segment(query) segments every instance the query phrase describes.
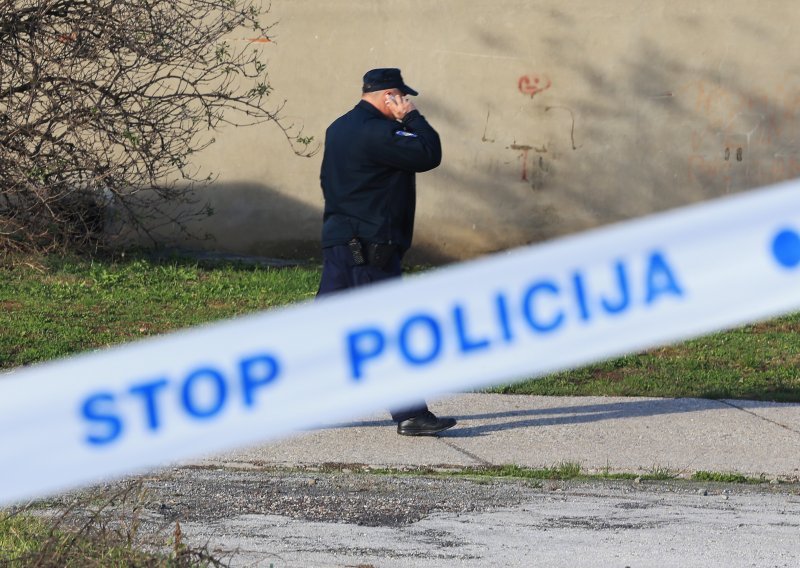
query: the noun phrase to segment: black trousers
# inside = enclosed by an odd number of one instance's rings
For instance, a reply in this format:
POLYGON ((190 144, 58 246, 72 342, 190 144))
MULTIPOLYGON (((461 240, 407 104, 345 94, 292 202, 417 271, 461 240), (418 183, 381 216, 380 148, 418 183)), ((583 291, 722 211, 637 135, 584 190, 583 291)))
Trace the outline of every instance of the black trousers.
MULTIPOLYGON (((399 253, 395 253, 386 266, 382 269, 368 264, 356 265, 353 259, 349 247, 344 245, 323 248, 323 269, 317 297, 342 290, 367 285, 384 280, 400 277, 402 273, 401 258, 399 253)), ((399 422, 422 414, 428 411, 427 405, 423 401, 408 408, 389 410, 394 422, 399 422)))

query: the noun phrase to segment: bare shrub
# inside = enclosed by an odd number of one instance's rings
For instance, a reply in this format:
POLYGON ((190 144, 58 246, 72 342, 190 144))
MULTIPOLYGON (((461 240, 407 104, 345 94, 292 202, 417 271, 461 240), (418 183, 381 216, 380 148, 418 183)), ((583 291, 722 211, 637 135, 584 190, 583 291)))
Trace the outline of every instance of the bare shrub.
POLYGON ((269 40, 269 27, 261 23, 266 13, 259 0, 3 0, 0 4, 0 250, 102 247, 109 213, 148 235, 156 218, 184 228, 188 218, 209 213, 191 198, 196 184, 211 180, 191 164, 193 155, 213 142, 213 132, 225 124, 246 125, 272 122, 289 141, 298 155, 311 155, 308 138, 278 116, 283 105, 268 102, 271 88, 260 51, 269 40))

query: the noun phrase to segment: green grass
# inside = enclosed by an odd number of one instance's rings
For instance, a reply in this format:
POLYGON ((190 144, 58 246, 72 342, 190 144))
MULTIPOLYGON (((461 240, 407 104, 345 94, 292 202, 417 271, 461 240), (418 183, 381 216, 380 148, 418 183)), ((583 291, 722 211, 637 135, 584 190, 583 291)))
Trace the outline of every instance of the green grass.
POLYGON ((658 466, 653 466, 647 474, 641 476, 642 480, 643 479, 658 481, 662 481, 667 480, 674 479, 679 475, 675 471, 670 468, 666 467, 658 466))
POLYGON ((34 565, 57 566, 118 566, 143 565, 146 555, 142 553, 119 546, 101 546, 93 540, 53 528, 41 519, 24 515, 14 515, 0 519, 0 563, 5 566, 30 566, 34 565))
POLYGON ((750 477, 735 473, 712 472, 706 471, 698 471, 693 474, 691 480, 696 481, 724 483, 749 484, 762 484, 767 481, 765 477, 750 477))
POLYGON ((76 531, 64 530, 45 520, 28 515, 0 515, 0 565, 21 568, 29 566, 83 568, 89 566, 116 568, 136 567, 167 568, 178 568, 184 566, 203 566, 222 565, 209 556, 194 552, 178 552, 171 555, 144 552, 121 540, 110 540, 107 534, 102 535, 97 531, 76 531))
POLYGON ((345 471, 353 473, 376 475, 406 476, 456 477, 479 478, 505 478, 539 480, 568 480, 588 477, 582 473, 580 464, 572 462, 562 462, 551 467, 539 468, 527 468, 514 465, 457 468, 450 470, 439 470, 427 467, 399 469, 366 467, 352 464, 345 467, 332 464, 322 470, 326 473, 337 473, 345 471))
POLYGON ((43 522, 31 517, 15 516, 0 517, 0 563, 9 558, 17 558, 31 555, 41 548, 44 536, 49 531, 43 522))
MULTIPOLYGON (((314 297, 320 273, 318 265, 289 268, 261 268, 229 263, 207 264, 184 260, 158 261, 141 258, 95 261, 71 258, 48 257, 0 269, 0 369, 7 369, 100 348, 203 323, 309 299, 314 297)), ((545 395, 646 396, 749 399, 800 402, 800 313, 777 319, 548 376, 493 389, 489 392, 545 395)))
POLYGON ((551 467, 538 469, 524 468, 514 465, 510 465, 500 466, 496 468, 487 468, 481 472, 492 477, 505 477, 527 479, 552 480, 564 480, 575 479, 581 477, 581 468, 580 464, 572 462, 562 462, 551 467))
POLYGON ((770 321, 751 325, 674 345, 617 358, 578 369, 559 373, 543 378, 495 388, 489 392, 541 395, 690 397, 765 400, 792 402, 800 402, 800 313, 770 321))
POLYGON ((210 552, 206 546, 193 546, 185 543, 179 522, 142 530, 148 497, 140 480, 120 486, 98 490, 61 504, 40 502, 12 511, 0 511, 0 566, 55 568, 70 567, 79 568, 90 567, 192 568, 228 566, 210 552))
MULTIPOLYGON (((740 484, 754 485, 771 483, 767 476, 751 477, 735 473, 699 471, 687 478, 679 472, 668 467, 654 466, 644 473, 611 473, 608 469, 597 472, 585 472, 579 463, 566 461, 549 467, 539 468, 531 468, 514 465, 472 467, 463 467, 448 469, 426 467, 404 468, 377 468, 356 464, 329 464, 317 471, 327 474, 349 473, 365 475, 380 475, 402 477, 466 478, 479 482, 505 478, 511 479, 537 481, 595 480, 648 481, 665 481, 740 484)), ((293 471, 307 472, 301 468, 293 471)), ((276 471, 283 471, 279 467, 276 471)))
POLYGON ((236 264, 204 265, 185 261, 159 262, 140 258, 124 262, 105 262, 49 257, 39 266, 18 264, 13 268, 0 268, 0 368, 11 368, 117 344, 178 329, 312 298, 319 279, 319 267, 293 268, 255 268, 236 264))

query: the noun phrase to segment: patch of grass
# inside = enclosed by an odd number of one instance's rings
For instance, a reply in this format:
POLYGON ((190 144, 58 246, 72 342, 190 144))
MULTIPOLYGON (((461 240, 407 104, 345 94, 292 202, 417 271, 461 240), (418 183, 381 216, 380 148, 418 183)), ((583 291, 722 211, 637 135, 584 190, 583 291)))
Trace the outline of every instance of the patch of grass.
POLYGON ((48 527, 40 520, 29 516, 13 515, 0 516, 0 562, 5 562, 12 558, 26 557, 36 552, 42 546, 43 536, 49 533, 48 527))
POLYGON ((184 544, 180 527, 177 522, 171 536, 159 549, 169 549, 169 553, 145 551, 138 533, 140 525, 141 493, 139 484, 132 485, 110 495, 104 492, 79 501, 55 515, 43 516, 41 511, 30 509, 0 514, 0 565, 17 568, 35 566, 45 568, 68 567, 81 568, 89 566, 126 568, 131 567, 163 568, 216 567, 226 566, 222 561, 209 554, 205 548, 194 548, 184 544))
MULTIPOLYGON (((0 369, 7 369, 100 348, 226 318, 313 299, 320 275, 320 266, 269 268, 230 262, 200 262, 178 259, 153 260, 143 256, 105 260, 92 260, 52 256, 0 266, 0 369)), ((560 396, 632 396, 721 398, 800 402, 800 313, 637 354, 632 354, 581 368, 491 389, 487 392, 560 396)))
POLYGON ((486 392, 558 396, 648 396, 657 397, 765 400, 784 402, 800 402, 800 313, 769 321, 746 326, 681 343, 613 359, 581 368, 491 389, 486 392))
POLYGON ((762 484, 767 482, 766 478, 763 476, 757 478, 753 477, 750 477, 735 473, 725 473, 705 471, 698 471, 692 475, 691 480, 696 481, 744 484, 762 484))
MULTIPOLYGON (((538 469, 523 468, 515 465, 507 465, 494 468, 487 468, 479 470, 481 475, 487 475, 493 477, 508 477, 526 479, 553 480, 562 480, 575 479, 581 476, 581 468, 580 464, 573 462, 562 462, 551 467, 538 469)), ((470 471, 471 475, 476 472, 470 471)))
POLYGON ((590 477, 599 477, 604 479, 627 480, 654 481, 664 481, 677 479, 678 473, 672 469, 660 466, 653 466, 648 472, 643 474, 625 473, 611 473, 610 466, 607 465, 602 472, 590 477))
POLYGON ((640 476, 635 474, 621 473, 611 473, 611 467, 608 461, 600 473, 596 474, 597 477, 604 479, 635 479, 640 476))
POLYGON ((644 480, 649 480, 660 481, 669 480, 677 478, 677 472, 667 467, 657 466, 653 466, 647 473, 639 477, 644 480))
POLYGON ((113 544, 81 534, 55 529, 43 520, 25 515, 15 515, 0 519, 0 564, 11 567, 36 566, 54 567, 59 566, 154 566, 165 567, 179 565, 165 557, 145 553, 121 544, 113 544))
POLYGON ((360 465, 350 464, 344 465, 326 464, 320 470, 325 473, 363 473, 367 474, 400 476, 405 475, 415 476, 420 475, 440 477, 508 478, 543 480, 565 480, 583 477, 580 464, 566 461, 547 468, 526 468, 514 465, 437 469, 426 467, 398 469, 388 468, 370 468, 360 465))
POLYGON ((590 479, 595 478, 613 480, 629 480, 644 479, 643 477, 637 474, 629 473, 611 473, 605 472, 597 474, 588 476, 590 479))
POLYGON ((161 554, 143 551, 120 539, 113 538, 96 527, 85 526, 78 529, 59 528, 58 522, 50 522, 30 515, 16 514, 0 517, 0 565, 11 567, 37 566, 46 567, 80 567, 91 566, 118 567, 145 566, 155 568, 176 568, 180 567, 222 565, 217 561, 180 546, 174 555, 161 554))
MULTIPOLYGON (((313 470, 326 474, 350 473, 395 476, 419 476, 453 478, 467 478, 477 482, 503 478, 545 481, 609 479, 614 480, 666 481, 687 482, 713 482, 737 484, 763 484, 769 482, 764 476, 756 478, 733 473, 698 471, 688 479, 679 476, 678 472, 668 467, 654 466, 647 472, 642 474, 630 473, 612 473, 609 466, 599 473, 585 473, 579 463, 566 461, 546 468, 529 468, 512 465, 477 467, 439 468, 424 467, 408 468, 374 468, 358 464, 326 464, 321 468, 313 470)), ((295 471, 308 472, 301 468, 295 471)))
POLYGON ((264 268, 228 263, 204 264, 179 260, 152 260, 137 258, 121 261, 97 261, 46 256, 40 263, 17 264, 0 270, 0 369, 20 366, 122 343, 149 336, 313 298, 319 279, 319 267, 264 268))

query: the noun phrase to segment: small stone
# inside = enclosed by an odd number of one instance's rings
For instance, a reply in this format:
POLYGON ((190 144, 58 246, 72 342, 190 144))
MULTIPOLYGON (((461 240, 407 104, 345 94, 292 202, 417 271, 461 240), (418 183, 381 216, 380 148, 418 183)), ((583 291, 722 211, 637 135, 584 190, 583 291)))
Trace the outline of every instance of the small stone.
POLYGON ((722 500, 726 500, 726 502, 729 498, 730 497, 726 494, 722 495, 722 500))
POLYGON ((307 485, 312 486, 316 485, 317 484, 317 480, 313 478, 312 478, 307 481, 307 485))
POLYGON ((708 494, 708 493, 707 489, 703 488, 699 489, 698 488, 697 494, 703 496, 707 496, 708 494))
POLYGON ((639 484, 641 484, 642 480, 641 476, 634 478, 634 483, 639 484))
POLYGON ((780 483, 781 482, 777 479, 773 479, 768 482, 772 485, 776 485, 780 483))

